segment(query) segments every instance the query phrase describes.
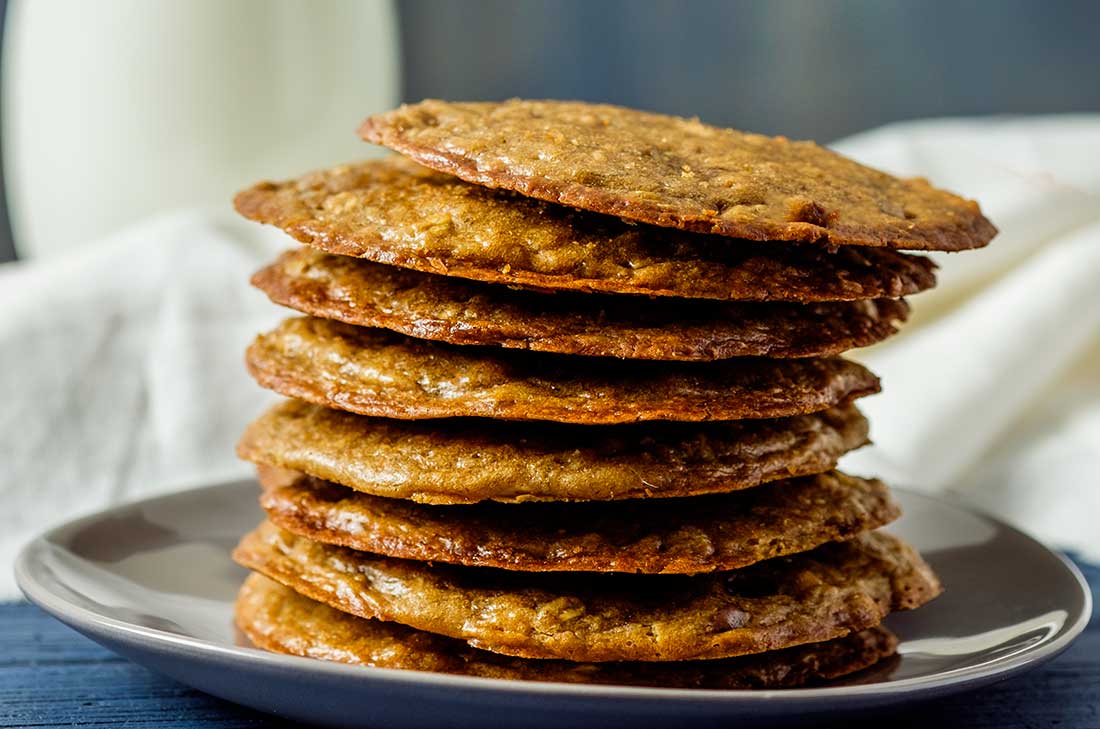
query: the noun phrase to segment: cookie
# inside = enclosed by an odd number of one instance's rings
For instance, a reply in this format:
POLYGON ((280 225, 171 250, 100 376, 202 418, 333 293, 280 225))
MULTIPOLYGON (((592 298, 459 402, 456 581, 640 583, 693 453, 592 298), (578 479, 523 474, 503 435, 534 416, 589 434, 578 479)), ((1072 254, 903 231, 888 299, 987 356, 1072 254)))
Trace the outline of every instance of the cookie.
POLYGON ((922 178, 899 179, 814 144, 720 128, 689 119, 593 103, 512 99, 504 102, 454 102, 427 100, 373 116, 359 127, 364 140, 392 148, 421 164, 486 187, 514 190, 531 197, 640 222, 755 241, 803 241, 907 248, 929 251, 957 251, 984 246, 998 233, 974 202, 935 188, 922 178))
POLYGON ((402 559, 533 572, 582 571, 660 574, 689 574, 741 568, 773 557, 807 551, 827 542, 847 539, 894 521, 901 513, 883 482, 852 477, 835 471, 720 495, 661 500, 644 499, 616 502, 504 504, 490 502, 463 506, 432 506, 363 494, 335 484, 299 474, 287 482, 284 473, 261 469, 262 505, 274 525, 311 540, 402 559))
POLYGON ((255 340, 245 356, 248 369, 259 384, 287 396, 364 415, 408 419, 472 416, 511 420, 544 420, 582 424, 610 424, 652 420, 698 421, 780 417, 819 411, 879 391, 879 380, 860 364, 838 358, 773 359, 741 358, 711 362, 618 361, 606 358, 587 358, 480 347, 462 347, 406 337, 386 330, 365 328, 317 318, 292 318, 255 340))
POLYGON ((833 355, 883 340, 897 331, 896 325, 906 319, 909 307, 901 300, 886 299, 808 304, 784 303, 735 303, 680 299, 655 299, 565 292, 546 294, 424 273, 303 248, 285 253, 275 262, 258 272, 251 281, 275 302, 321 318, 335 319, 351 324, 389 329, 409 336, 462 345, 490 345, 566 354, 659 360, 711 360, 742 356, 798 357, 833 355))
POLYGON ((686 424, 662 422, 608 426, 581 426, 539 422, 516 423, 477 419, 404 421, 365 417, 291 400, 277 404, 247 428, 238 446, 238 455, 257 464, 292 469, 369 494, 433 504, 465 504, 487 500, 508 502, 600 500, 689 496, 732 491, 783 478, 821 473, 833 467, 842 454, 867 443, 868 423, 854 405, 791 418, 686 424))
POLYGON ((775 689, 817 684, 870 667, 895 653, 898 640, 883 627, 873 628, 833 640, 750 656, 722 660, 674 663, 575 663, 563 661, 529 661, 471 648, 463 642, 389 622, 365 619, 346 614, 303 596, 254 572, 243 584, 236 603, 235 618, 239 628, 253 644, 269 651, 371 667, 425 671, 488 678, 590 684, 611 684, 675 688, 728 689, 775 689))
POLYGON ((735 300, 831 301, 905 296, 934 286, 934 265, 929 259, 884 249, 845 247, 832 254, 823 247, 780 242, 754 243, 653 227, 626 223, 616 218, 583 212, 469 184, 396 157, 339 167, 280 183, 262 183, 235 196, 236 209, 250 219, 278 226, 297 240, 328 252, 449 276, 545 289, 735 300))
POLYGON ((239 563, 316 600, 357 616, 397 622, 426 631, 464 640, 474 647, 517 657, 593 661, 673 661, 729 657, 824 641, 877 625, 890 611, 917 607, 940 593, 939 582, 915 551, 892 536, 876 532, 789 557, 781 557, 735 571, 692 576, 573 573, 528 573, 398 560, 319 543, 294 535, 266 522, 242 540, 233 555, 239 563))
POLYGON ((796 142, 710 126, 697 121, 596 103, 513 100, 502 102, 455 103, 429 100, 370 117, 358 130, 365 140, 389 147, 425 165, 480 185, 517 191, 527 196, 649 224, 746 239, 821 242, 833 245, 883 246, 906 249, 955 251, 985 246, 997 231, 974 202, 935 188, 923 179, 899 179, 809 142, 796 142))

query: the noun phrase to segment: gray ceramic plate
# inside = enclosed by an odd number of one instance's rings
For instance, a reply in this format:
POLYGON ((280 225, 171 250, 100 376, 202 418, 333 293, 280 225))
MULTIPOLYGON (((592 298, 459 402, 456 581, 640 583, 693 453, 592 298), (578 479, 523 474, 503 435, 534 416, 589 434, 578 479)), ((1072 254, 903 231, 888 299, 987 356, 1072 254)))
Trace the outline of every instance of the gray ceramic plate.
POLYGON ((946 594, 920 610, 891 617, 888 624, 902 638, 901 659, 890 671, 862 685, 760 692, 656 689, 505 681, 351 666, 267 653, 240 646, 232 622, 232 601, 245 573, 227 555, 239 536, 259 522, 256 483, 249 481, 179 493, 117 508, 55 529, 25 547, 16 565, 17 580, 29 599, 77 630, 134 661, 212 694, 285 717, 328 725, 389 727, 632 726, 708 725, 740 720, 763 721, 864 709, 947 694, 990 683, 1035 666, 1059 653, 1083 630, 1091 610, 1090 594, 1079 572, 1069 562, 1012 528, 949 502, 898 491, 906 516, 890 529, 914 543, 943 578, 946 594))

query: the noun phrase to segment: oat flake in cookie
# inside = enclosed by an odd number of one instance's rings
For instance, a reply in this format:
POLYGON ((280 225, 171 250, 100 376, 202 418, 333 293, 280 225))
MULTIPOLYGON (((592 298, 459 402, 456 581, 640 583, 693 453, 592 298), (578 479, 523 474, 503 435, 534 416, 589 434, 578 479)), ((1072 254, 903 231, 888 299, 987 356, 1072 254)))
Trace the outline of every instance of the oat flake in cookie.
POLYGON ((641 222, 745 239, 799 241, 923 250, 962 250, 985 246, 997 231, 974 202, 936 188, 923 179, 900 179, 865 166, 815 144, 715 127, 692 120, 601 104, 513 99, 505 102, 451 102, 428 100, 369 117, 358 130, 365 140, 384 145, 428 166, 480 185, 517 191, 527 196, 641 222))

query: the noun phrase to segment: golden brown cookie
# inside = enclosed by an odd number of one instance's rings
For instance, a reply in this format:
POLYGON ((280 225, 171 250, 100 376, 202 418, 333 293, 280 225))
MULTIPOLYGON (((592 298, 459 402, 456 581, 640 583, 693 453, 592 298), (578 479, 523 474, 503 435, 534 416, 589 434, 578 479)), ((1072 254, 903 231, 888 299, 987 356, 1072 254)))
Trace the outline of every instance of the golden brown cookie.
POLYGON ((602 104, 514 99, 503 102, 457 103, 429 100, 370 117, 359 128, 363 139, 390 147, 427 166, 477 184, 516 191, 535 198, 646 223, 754 240, 807 241, 927 250, 960 250, 984 246, 997 232, 976 203, 938 189, 923 179, 898 179, 809 142, 796 142, 710 126, 697 121, 602 104))
POLYGON ((847 675, 873 665, 894 653, 898 640, 884 628, 873 628, 833 640, 755 655, 714 661, 670 663, 574 663, 563 661, 531 661, 473 649, 463 642, 391 622, 364 619, 344 613, 303 596, 254 572, 244 582, 236 602, 236 623, 253 644, 270 651, 372 667, 426 671, 489 678, 592 684, 614 684, 673 688, 730 689, 768 689, 797 687, 847 675))
POLYGON ((333 321, 306 317, 285 320, 276 330, 259 336, 248 349, 246 360, 249 371, 261 385, 287 396, 364 415, 408 419, 472 416, 511 420, 545 420, 582 424, 610 424, 652 420, 700 421, 780 417, 819 411, 879 391, 879 380, 862 365, 839 358, 772 359, 744 358, 706 362, 620 361, 478 347, 461 347, 406 337, 386 330, 357 327, 333 321))
POLYGON ((261 469, 262 505, 274 525, 311 540, 402 559, 533 572, 584 571, 659 574, 689 574, 741 568, 773 557, 807 551, 824 543, 847 539, 894 521, 901 513, 883 482, 852 477, 836 471, 784 481, 727 494, 662 500, 644 499, 613 502, 501 504, 491 502, 460 506, 429 506, 401 499, 375 497, 301 474, 286 483, 284 473, 261 469))
POLYGON ((917 607, 940 593, 939 581, 915 551, 892 536, 876 532, 789 557, 780 557, 735 571, 692 576, 577 573, 528 573, 398 560, 313 542, 265 523, 241 540, 233 556, 239 563, 316 600, 357 616, 398 622, 411 627, 467 641, 473 647, 526 658, 551 658, 579 661, 669 661, 722 658, 829 640, 877 625, 890 611, 917 607))
POLYGON ((430 274, 302 248, 285 254, 251 278, 273 301, 311 315, 363 326, 386 328, 413 337, 464 345, 490 345, 566 354, 661 360, 711 360, 742 356, 799 357, 832 355, 886 339, 909 314, 905 301, 886 299, 808 304, 717 302, 694 299, 643 299, 633 297, 565 292, 548 294, 430 274))
POLYGON ((434 172, 396 156, 388 159, 338 167, 281 183, 263 182, 236 195, 236 210, 251 219, 279 227, 298 240, 328 252, 429 272, 485 281, 541 288, 731 300, 829 301, 905 296, 934 286, 934 264, 926 258, 883 249, 846 247, 832 254, 823 247, 779 242, 755 243, 626 223, 616 218, 583 212, 469 184, 450 176, 434 172))
POLYGON ((365 417, 291 400, 276 405, 248 427, 237 448, 240 457, 258 464, 296 470, 367 493, 433 504, 465 504, 482 501, 601 500, 685 496, 728 492, 783 478, 820 473, 833 467, 842 454, 867 443, 868 424, 854 405, 791 418, 689 424, 662 422, 608 426, 581 426, 539 422, 521 423, 474 419, 403 421, 365 417))

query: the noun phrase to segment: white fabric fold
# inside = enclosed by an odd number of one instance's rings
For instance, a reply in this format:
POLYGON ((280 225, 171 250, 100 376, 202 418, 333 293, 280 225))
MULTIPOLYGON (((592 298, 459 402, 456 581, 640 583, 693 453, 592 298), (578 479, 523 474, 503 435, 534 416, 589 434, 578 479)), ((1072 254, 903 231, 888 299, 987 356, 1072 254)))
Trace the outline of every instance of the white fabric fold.
POLYGON ((1076 551, 1087 559, 1100 560, 1100 375, 1100 165, 1100 116, 927 121, 894 125, 838 142, 837 150, 900 175, 924 175, 939 185, 977 199, 1001 232, 987 249, 932 256, 941 266, 937 289, 911 298, 915 315, 900 336, 856 355, 882 376, 884 393, 864 401, 875 445, 847 456, 841 466, 859 472, 880 474, 895 484, 928 491, 954 493, 1060 547, 1076 551))
POLYGON ((0 600, 18 596, 10 568, 18 548, 36 533, 53 524, 130 499, 247 475, 250 469, 236 459, 233 448, 241 430, 273 397, 255 386, 243 369, 243 349, 256 333, 278 321, 282 312, 246 284, 250 274, 287 243, 274 230, 237 220, 228 212, 194 211, 153 220, 86 247, 71 258, 0 266, 0 464, 0 600))
MULTIPOLYGON (((942 266, 938 289, 912 298, 915 316, 900 336, 856 355, 883 377, 884 393, 864 401, 876 444, 845 458, 844 466, 914 488, 955 492, 1055 544, 1100 559, 1100 321, 1100 117, 932 121, 892 126, 840 142, 835 147, 857 159, 899 174, 928 176, 934 183, 976 198, 1003 232, 986 250, 934 256, 942 266)), ((189 211, 152 220, 91 244, 69 258, 0 266, 0 566, 0 600, 17 597, 9 566, 19 546, 45 527, 121 501, 247 475, 250 469, 234 457, 233 447, 244 425, 274 398, 253 384, 242 366, 243 349, 253 336, 286 314, 247 286, 248 275, 290 241, 275 230, 246 222, 225 211, 189 211)))
POLYGON ((884 377, 884 394, 866 401, 864 409, 872 423, 878 447, 854 453, 847 463, 929 490, 949 490, 1021 416, 1052 383, 1056 383, 1093 344, 1100 329, 1100 297, 1097 292, 1100 263, 1100 226, 1100 222, 1047 245, 1040 253, 966 303, 909 336, 862 358, 884 377))

